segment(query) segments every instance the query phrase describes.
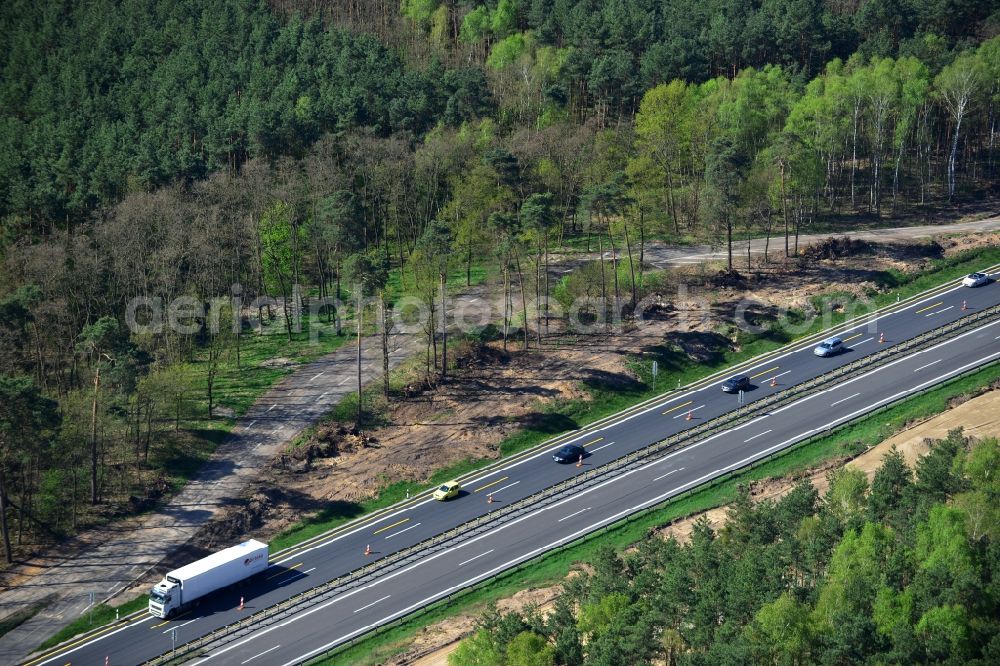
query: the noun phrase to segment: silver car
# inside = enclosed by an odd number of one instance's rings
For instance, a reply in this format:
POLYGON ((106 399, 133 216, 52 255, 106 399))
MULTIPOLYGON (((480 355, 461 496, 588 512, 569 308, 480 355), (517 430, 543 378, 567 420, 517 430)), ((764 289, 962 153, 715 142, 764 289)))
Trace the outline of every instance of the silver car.
POLYGON ((814 348, 814 353, 816 356, 825 357, 831 356, 842 352, 845 348, 844 342, 839 337, 832 337, 822 342, 814 348))
POLYGON ((963 278, 962 285, 966 287, 977 287, 988 283, 990 278, 986 273, 972 273, 963 278))

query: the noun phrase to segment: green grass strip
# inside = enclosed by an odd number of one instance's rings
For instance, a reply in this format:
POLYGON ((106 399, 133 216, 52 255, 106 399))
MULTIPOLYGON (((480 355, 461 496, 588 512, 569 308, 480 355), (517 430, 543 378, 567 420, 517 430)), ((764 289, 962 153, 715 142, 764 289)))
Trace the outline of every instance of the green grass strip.
MULTIPOLYGON (((560 433, 577 428, 623 410, 657 394, 666 387, 662 378, 656 390, 638 382, 635 387, 619 390, 597 387, 591 388, 592 401, 566 401, 545 412, 551 416, 538 427, 525 429, 504 440, 499 447, 503 455, 508 456, 541 443, 560 433)), ((313 538, 362 515, 391 505, 438 483, 474 470, 495 461, 491 459, 467 459, 434 472, 428 482, 396 482, 384 487, 375 498, 361 503, 333 502, 323 510, 272 539, 271 550, 275 552, 313 538)), ((988 265, 1000 263, 1000 248, 978 248, 933 263, 928 271, 912 276, 892 293, 880 295, 874 299, 884 305, 895 301, 897 292, 902 299, 988 265)), ((726 352, 722 361, 712 364, 691 364, 684 373, 670 377, 686 384, 708 375, 725 366, 740 362, 788 343, 767 340, 754 342, 737 353, 726 352)), ((114 619, 114 609, 105 605, 95 606, 92 625, 89 616, 79 618, 44 642, 39 649, 50 647, 114 619)), ((469 594, 479 594, 479 590, 500 590, 485 598, 498 598, 524 587, 541 584, 512 572, 469 594)), ((719 496, 721 485, 700 490, 699 503, 707 508, 726 502, 735 488, 719 496)), ((666 511, 680 511, 678 517, 703 509, 685 508, 691 500, 687 498, 672 503, 666 511)), ((122 616, 146 606, 146 597, 141 597, 119 608, 122 616)), ((648 375, 648 362, 637 361, 632 367, 643 377, 648 375)), ((785 454, 780 460, 791 461, 807 447, 785 454)), ((430 610, 415 627, 435 621, 430 610)), ((462 608, 478 602, 466 595, 462 608)), ((858 425, 837 434, 842 440, 858 425)), ((379 634, 379 638, 393 636, 394 628, 379 634)), ((253 354, 243 358, 259 360, 261 355, 253 354)), ((575 554, 570 561, 585 559, 575 554)), ((818 444, 813 442, 808 448, 811 452, 818 444)), ((807 461, 799 464, 807 466, 814 464, 807 461)), ((586 543, 572 548, 586 548, 586 543)), ((551 583, 558 578, 543 579, 551 583)), ((279 372, 275 379, 288 372, 279 372)), ((460 611, 448 611, 452 615, 460 611)))
POLYGON ((1000 365, 993 365, 902 401, 885 410, 862 418, 828 435, 813 439, 770 457, 761 463, 668 501, 664 506, 595 532, 588 538, 539 556, 513 569, 430 607, 424 612, 401 620, 327 658, 312 663, 327 666, 346 664, 365 666, 383 663, 389 658, 406 650, 409 643, 422 628, 459 615, 479 613, 491 601, 499 600, 527 588, 554 585, 563 579, 574 563, 590 560, 600 546, 609 545, 621 550, 647 537, 651 530, 683 518, 727 504, 735 499, 738 486, 756 480, 780 477, 807 470, 833 458, 857 454, 879 443, 915 422, 922 421, 947 409, 950 401, 957 396, 978 393, 1000 379, 1000 365))
POLYGON ((37 650, 43 650, 53 647, 78 635, 98 627, 112 623, 118 618, 124 618, 132 613, 147 608, 148 604, 148 597, 144 595, 117 607, 118 614, 116 616, 116 608, 105 604, 96 604, 94 608, 78 618, 52 636, 41 643, 37 650))
MULTIPOLYGON (((739 351, 722 351, 713 362, 695 363, 679 350, 664 350, 629 363, 642 380, 625 385, 585 385, 590 398, 556 402, 544 408, 534 426, 522 429, 499 443, 501 456, 510 456, 538 445, 562 433, 581 428, 661 394, 668 386, 689 384, 720 370, 790 344, 795 339, 768 331, 759 336, 741 336, 739 351), (656 387, 652 387, 651 362, 658 357, 661 370, 656 387)), ((436 471, 427 482, 398 482, 387 486, 374 498, 360 503, 336 502, 278 535, 271 542, 275 551, 295 545, 346 523, 366 513, 386 507, 439 483, 495 462, 494 458, 464 460, 436 471)), ((992 264, 1000 263, 1000 247, 976 248, 933 262, 928 270, 914 275, 892 277, 894 291, 873 296, 873 309, 903 299, 992 264)), ((826 324, 818 319, 811 327, 796 337, 804 337, 823 329, 826 324)), ((831 314, 833 326, 845 322, 852 315, 836 312, 831 314)))

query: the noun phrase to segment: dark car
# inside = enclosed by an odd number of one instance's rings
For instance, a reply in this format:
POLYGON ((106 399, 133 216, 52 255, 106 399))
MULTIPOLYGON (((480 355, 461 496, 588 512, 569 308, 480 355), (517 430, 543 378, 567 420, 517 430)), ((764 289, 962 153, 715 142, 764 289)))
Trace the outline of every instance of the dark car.
POLYGON ((586 453, 582 447, 575 445, 565 445, 553 454, 553 460, 559 463, 567 463, 579 461, 586 453))
POLYGON ((739 375, 731 378, 722 383, 722 391, 729 393, 736 393, 742 390, 745 391, 750 389, 750 378, 745 375, 739 375))

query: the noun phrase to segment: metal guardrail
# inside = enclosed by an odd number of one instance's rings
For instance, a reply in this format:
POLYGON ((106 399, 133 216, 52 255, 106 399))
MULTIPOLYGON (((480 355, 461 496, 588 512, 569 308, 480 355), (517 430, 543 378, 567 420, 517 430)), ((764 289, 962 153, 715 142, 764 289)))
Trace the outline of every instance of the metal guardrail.
POLYGON ((577 546, 629 524, 664 508, 671 503, 724 483, 775 458, 806 446, 851 425, 860 419, 868 418, 892 408, 899 403, 947 385, 1000 363, 1000 359, 995 359, 975 368, 972 368, 952 377, 938 385, 926 387, 886 403, 857 418, 834 425, 819 433, 814 434, 781 450, 746 463, 730 470, 699 485, 684 490, 661 501, 563 543, 546 552, 526 559, 508 569, 478 581, 464 588, 412 610, 382 625, 373 628, 323 652, 309 657, 300 663, 311 664, 337 655, 378 634, 402 624, 433 609, 462 597, 503 577, 512 575, 548 556, 577 546))
MULTIPOLYGON (((586 431, 602 427, 625 414, 641 410, 675 393, 693 390, 697 387, 709 384, 723 377, 738 373, 742 369, 766 362, 769 358, 803 349, 816 341, 830 336, 833 331, 857 327, 906 308, 910 305, 957 286, 957 278, 902 299, 822 330, 808 334, 781 347, 719 370, 676 389, 671 389, 646 399, 624 410, 598 419, 575 431, 566 432, 548 439, 525 450, 502 458, 456 477, 461 482, 490 472, 521 458, 538 452, 574 434, 581 435, 586 431)), ((358 518, 271 554, 272 559, 279 559, 292 552, 306 548, 331 536, 352 529, 378 516, 382 516, 404 509, 409 504, 429 497, 435 488, 431 487, 412 496, 358 518)), ((1000 263, 981 270, 991 274, 1000 270, 1000 263)))
POLYGON ((368 582, 372 579, 411 563, 431 552, 435 552, 475 536, 528 512, 557 501, 567 494, 575 492, 622 473, 636 466, 680 449, 685 442, 690 444, 756 417, 761 408, 775 408, 806 396, 833 380, 842 379, 882 365, 903 354, 915 351, 958 333, 1000 313, 1000 304, 968 315, 960 319, 846 364, 805 382, 795 385, 657 442, 625 456, 552 485, 534 494, 382 558, 349 573, 305 591, 187 643, 176 650, 144 662, 150 665, 165 664, 201 650, 218 647, 311 606, 368 582))
MULTIPOLYGON (((758 365, 776 356, 801 349, 830 336, 834 331, 853 328, 905 308, 911 304, 957 286, 956 278, 861 315, 856 316, 825 329, 807 334, 783 346, 718 370, 675 389, 670 389, 642 401, 624 410, 598 419, 577 430, 562 433, 514 454, 504 457, 458 476, 458 480, 462 481, 478 476, 509 464, 514 460, 537 452, 553 445, 569 436, 601 427, 626 413, 643 409, 670 395, 691 390, 737 373, 743 368, 758 365)), ((332 535, 351 529, 376 515, 385 515, 406 507, 408 503, 429 497, 436 487, 431 487, 417 493, 412 496, 309 538, 304 541, 271 554, 272 559, 281 558, 286 554, 309 546, 325 539, 332 535)), ((980 270, 991 274, 1000 270, 1000 263, 980 270)))
MULTIPOLYGON (((780 348, 766 352, 698 379, 684 386, 669 390, 640 402, 627 409, 625 413, 641 409, 680 391, 687 391, 737 372, 741 369, 759 364, 774 356, 801 348, 830 335, 835 330, 857 327, 887 314, 904 309, 910 305, 956 286, 956 278, 877 309, 841 322, 836 325, 804 336, 780 348)), ((273 553, 271 558, 280 558, 285 554, 319 542, 332 535, 350 529, 375 515, 382 515, 404 508, 407 503, 429 496, 434 488, 430 488, 380 510, 371 515, 363 516, 294 545, 273 553)), ((507 456, 485 466, 461 475, 460 479, 481 475, 501 466, 509 464, 512 460, 541 450, 574 433, 568 432, 556 436, 511 456, 507 456)), ((580 431, 600 427, 620 416, 624 412, 617 412, 588 424, 580 431)), ((105 624, 66 641, 86 640, 88 636, 102 632, 107 628, 105 624)), ((140 610, 118 619, 115 624, 121 624, 140 616, 144 611, 140 610)), ((47 658, 59 652, 64 645, 51 648, 35 660, 47 658)), ((989 273, 1000 271, 1000 263, 981 270, 989 273)))

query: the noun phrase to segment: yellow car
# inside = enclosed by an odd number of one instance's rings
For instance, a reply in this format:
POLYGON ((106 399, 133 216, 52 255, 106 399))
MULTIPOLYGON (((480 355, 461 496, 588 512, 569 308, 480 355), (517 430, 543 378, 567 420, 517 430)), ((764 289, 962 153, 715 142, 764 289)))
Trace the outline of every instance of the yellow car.
POLYGON ((445 501, 459 495, 461 488, 460 484, 456 481, 452 480, 445 483, 433 492, 433 499, 440 501, 445 501))

